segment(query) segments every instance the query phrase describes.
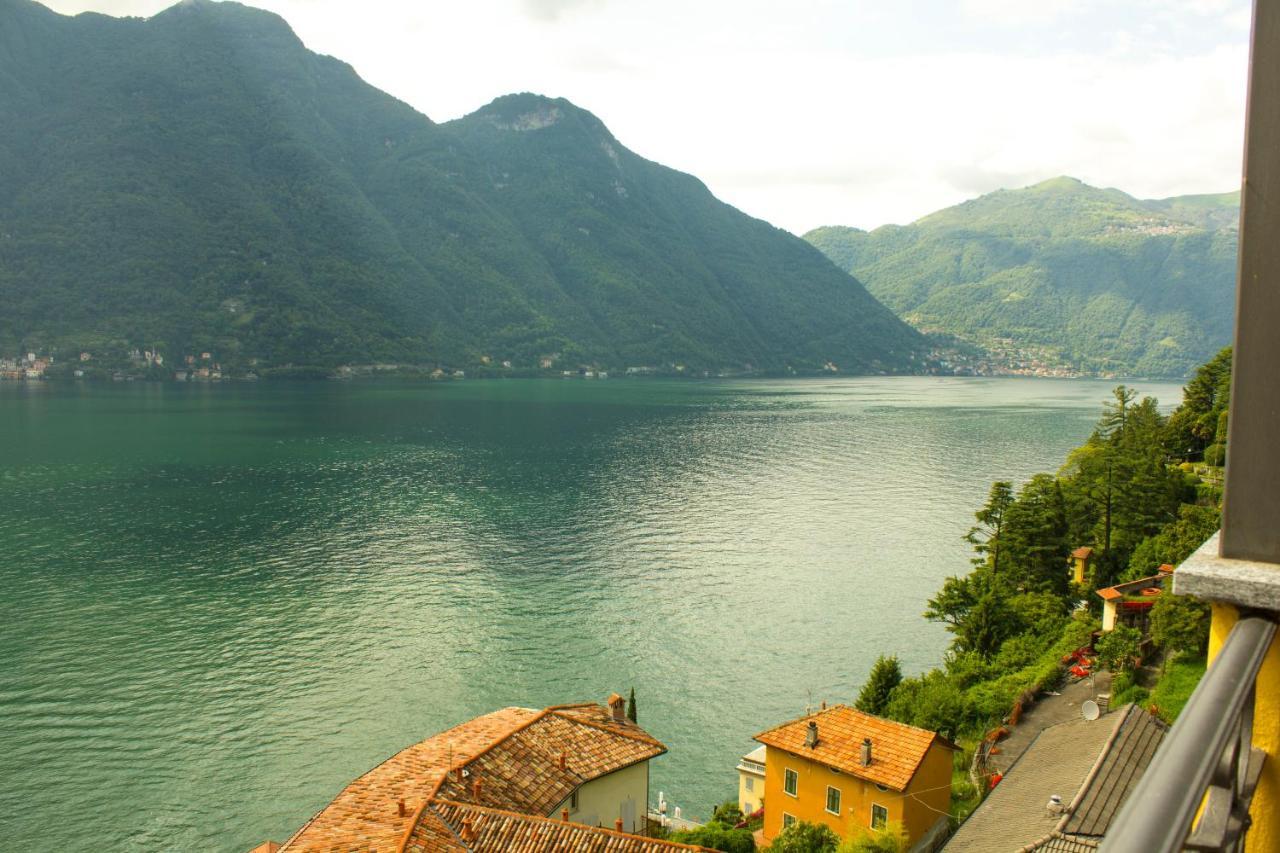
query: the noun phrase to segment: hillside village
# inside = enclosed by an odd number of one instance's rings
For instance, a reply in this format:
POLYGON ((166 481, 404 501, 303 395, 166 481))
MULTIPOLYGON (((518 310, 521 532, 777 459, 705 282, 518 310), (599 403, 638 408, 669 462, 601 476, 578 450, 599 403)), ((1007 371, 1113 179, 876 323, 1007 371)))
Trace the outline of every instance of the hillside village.
MULTIPOLYGON (((1129 655, 1150 657, 1149 613, 1175 569, 1164 565, 1156 575, 1095 591, 1103 611, 1102 630, 1060 662, 1060 683, 1038 695, 1021 697, 1000 726, 977 744, 961 745, 945 734, 894 721, 845 704, 826 705, 758 732, 757 746, 723 774, 729 792, 735 769, 737 796, 721 804, 704 824, 688 817, 651 789, 649 762, 665 754, 667 746, 637 723, 634 690, 629 702, 616 692, 599 704, 587 702, 538 709, 507 707, 476 717, 406 748, 354 780, 284 842, 264 841, 250 853, 297 853, 357 849, 455 853, 520 850, 575 850, 644 853, 678 850, 785 851, 883 851, 988 853, 1093 849, 1103 837, 1135 778, 1145 770, 1168 727, 1155 711, 1131 703, 1110 708, 1112 675, 1097 662, 1097 644, 1116 628, 1142 633, 1129 655)), ((1087 586, 1093 577, 1093 548, 1074 549, 1062 573, 1087 586)))

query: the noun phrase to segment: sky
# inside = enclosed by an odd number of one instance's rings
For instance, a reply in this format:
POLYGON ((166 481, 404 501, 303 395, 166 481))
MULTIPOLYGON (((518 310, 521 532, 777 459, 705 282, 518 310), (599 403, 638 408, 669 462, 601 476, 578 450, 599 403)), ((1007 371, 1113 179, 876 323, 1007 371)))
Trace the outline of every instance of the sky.
MULTIPOLYGON (((642 156, 700 177, 720 199, 798 234, 821 225, 876 226, 909 221, 985 192, 1028 185, 1063 173, 1147 199, 1239 188, 1250 14, 1248 0, 600 0, 254 0, 251 4, 281 14, 310 49, 348 61, 364 79, 440 122, 461 116, 506 93, 525 91, 566 98, 599 116, 623 144, 642 156)), ((171 4, 169 0, 44 0, 56 12, 148 16, 171 4)))

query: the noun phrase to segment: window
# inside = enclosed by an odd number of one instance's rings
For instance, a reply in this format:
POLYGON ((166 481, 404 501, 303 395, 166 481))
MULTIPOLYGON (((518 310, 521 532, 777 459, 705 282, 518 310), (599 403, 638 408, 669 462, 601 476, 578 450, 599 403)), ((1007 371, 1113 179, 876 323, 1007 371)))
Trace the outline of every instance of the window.
POLYGON ((792 769, 786 768, 784 774, 784 792, 793 797, 797 796, 798 786, 798 773, 792 769))
POLYGON ((744 780, 744 789, 747 791, 754 791, 754 778, 751 776, 746 776, 744 780))
POLYGON ((841 790, 835 787, 827 786, 826 811, 833 814, 839 815, 841 808, 841 790))
POLYGON ((784 812, 783 815, 783 828, 784 830, 788 828, 793 825, 796 821, 795 816, 784 812))
POLYGON ((883 829, 886 825, 888 821, 888 813, 886 808, 876 804, 872 804, 872 810, 871 827, 876 830, 883 829))
POLYGON ((570 809, 575 811, 578 809, 579 799, 579 794, 578 790, 574 790, 571 794, 569 804, 570 809))

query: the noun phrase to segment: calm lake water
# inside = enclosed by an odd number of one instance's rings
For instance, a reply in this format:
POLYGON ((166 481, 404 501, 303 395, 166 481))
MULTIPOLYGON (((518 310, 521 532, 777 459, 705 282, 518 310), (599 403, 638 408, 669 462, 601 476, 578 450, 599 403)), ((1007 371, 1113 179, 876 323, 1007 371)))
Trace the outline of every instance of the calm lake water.
MULTIPOLYGON (((5 849, 91 848, 97 851, 243 851, 268 838, 281 841, 348 782, 401 747, 473 715, 511 704, 539 707, 637 689, 640 722, 671 749, 654 763, 653 786, 695 816, 735 794, 734 765, 757 731, 804 712, 807 704, 852 699, 877 653, 897 652, 909 672, 937 664, 948 636, 919 615, 945 575, 968 570, 965 533, 991 482, 1054 469, 1090 429, 1113 382, 1018 379, 877 378, 778 382, 499 381, 426 384, 0 386, 0 831, 5 849)), ((1137 383, 1169 405, 1181 398, 1175 384, 1137 383)))

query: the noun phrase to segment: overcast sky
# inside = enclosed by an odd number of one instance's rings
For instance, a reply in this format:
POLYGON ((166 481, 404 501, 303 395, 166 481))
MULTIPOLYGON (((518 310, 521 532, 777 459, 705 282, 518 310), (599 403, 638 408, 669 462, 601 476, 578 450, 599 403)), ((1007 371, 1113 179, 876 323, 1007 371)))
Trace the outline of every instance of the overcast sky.
MULTIPOLYGON (((254 0, 285 17, 309 48, 350 62, 364 79, 440 121, 466 114, 505 92, 530 91, 567 98, 599 116, 626 146, 646 157, 694 174, 726 202, 797 233, 825 223, 868 227, 911 220, 974 195, 1066 174, 1145 197, 1230 190, 1239 187, 1249 26, 1248 0, 626 0, 254 0)), ((45 0, 56 11, 146 16, 170 5, 169 0, 45 0)))

